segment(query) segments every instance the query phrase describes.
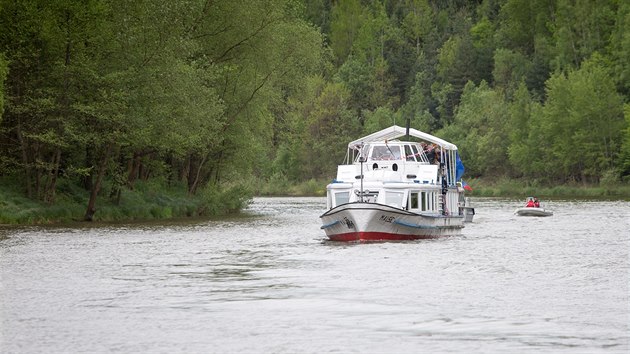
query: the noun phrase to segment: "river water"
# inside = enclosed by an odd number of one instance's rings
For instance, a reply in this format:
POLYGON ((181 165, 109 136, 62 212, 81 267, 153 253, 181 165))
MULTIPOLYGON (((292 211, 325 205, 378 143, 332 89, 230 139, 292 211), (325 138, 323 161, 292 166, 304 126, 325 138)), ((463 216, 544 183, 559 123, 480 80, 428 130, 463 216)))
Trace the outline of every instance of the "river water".
POLYGON ((422 241, 351 244, 326 242, 318 216, 326 209, 324 198, 256 198, 243 216, 217 220, 140 224, 49 227, 0 228, 0 353, 150 352, 155 353, 540 353, 630 353, 630 202, 550 201, 546 205, 555 215, 547 218, 516 217, 512 213, 521 201, 479 198, 473 200, 477 213, 473 224, 467 224, 461 236, 422 241))

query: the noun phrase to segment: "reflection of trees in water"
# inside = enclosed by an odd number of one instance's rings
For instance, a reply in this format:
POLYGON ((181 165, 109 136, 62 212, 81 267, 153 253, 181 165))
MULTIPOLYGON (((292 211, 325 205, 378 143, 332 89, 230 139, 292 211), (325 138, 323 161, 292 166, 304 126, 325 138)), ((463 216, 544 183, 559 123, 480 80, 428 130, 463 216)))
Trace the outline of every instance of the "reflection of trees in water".
POLYGON ((296 288, 297 285, 290 283, 286 277, 279 274, 285 269, 293 269, 296 261, 286 261, 278 259, 278 255, 268 251, 235 250, 237 251, 227 250, 213 258, 211 262, 203 264, 187 265, 175 265, 179 267, 189 267, 190 269, 170 272, 170 275, 176 275, 186 281, 190 281, 192 286, 202 288, 201 292, 210 295, 214 300, 229 301, 236 301, 254 299, 281 298, 287 297, 281 293, 268 293, 274 291, 296 288))

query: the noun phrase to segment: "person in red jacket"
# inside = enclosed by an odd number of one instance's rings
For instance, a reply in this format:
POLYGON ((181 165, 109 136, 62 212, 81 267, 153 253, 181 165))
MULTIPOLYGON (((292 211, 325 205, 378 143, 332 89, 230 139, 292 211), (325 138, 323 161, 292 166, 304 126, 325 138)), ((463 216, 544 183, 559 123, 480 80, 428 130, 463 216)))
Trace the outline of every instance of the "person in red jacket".
POLYGON ((527 202, 526 207, 535 207, 535 204, 533 198, 528 198, 527 202))
POLYGON ((539 208, 540 208, 540 203, 537 197, 535 197, 534 200, 534 207, 539 208))

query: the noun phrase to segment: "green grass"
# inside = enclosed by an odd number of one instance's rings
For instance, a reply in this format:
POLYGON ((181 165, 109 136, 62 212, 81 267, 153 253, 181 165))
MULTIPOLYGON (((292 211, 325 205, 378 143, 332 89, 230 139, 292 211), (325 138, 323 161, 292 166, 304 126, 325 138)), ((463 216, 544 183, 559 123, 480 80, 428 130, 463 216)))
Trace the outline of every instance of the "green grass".
MULTIPOLYGON (((471 196, 490 197, 523 198, 527 196, 536 196, 547 199, 599 199, 630 200, 630 184, 618 183, 603 185, 567 185, 545 186, 530 181, 502 178, 497 180, 485 179, 465 179, 474 190, 466 193, 471 196)), ((282 178, 275 177, 268 180, 257 183, 257 195, 262 196, 325 196, 325 188, 330 181, 312 179, 308 181, 296 183, 282 178)))
POLYGON ((331 180, 321 180, 311 179, 307 181, 299 182, 292 182, 285 178, 274 175, 270 179, 256 182, 250 181, 249 184, 258 196, 326 196, 326 186, 331 180))
MULTIPOLYGON (((109 198, 111 187, 108 183, 104 184, 96 203, 95 221, 119 221, 148 220, 220 215, 237 213, 246 206, 251 198, 249 190, 236 186, 207 187, 194 196, 188 195, 185 185, 169 185, 163 181, 156 180, 152 181, 138 181, 132 190, 123 187, 119 204, 109 198)), ((0 224, 46 224, 82 221, 87 207, 88 191, 67 180, 60 180, 54 205, 48 204, 44 202, 27 198, 19 182, 6 178, 0 178, 0 224)))
MULTIPOLYGON (((95 221, 119 221, 152 220, 205 216, 222 215, 237 213, 245 207, 254 193, 260 196, 325 196, 325 188, 329 181, 313 179, 298 183, 277 176, 265 181, 251 179, 242 184, 217 187, 207 187, 193 196, 188 196, 185 184, 170 185, 163 180, 138 181, 132 190, 123 187, 119 205, 109 197, 112 186, 105 182, 96 204, 95 221)), ((55 203, 51 205, 27 198, 19 181, 0 177, 0 224, 46 224, 82 221, 86 210, 88 199, 88 192, 72 181, 61 179, 58 185, 55 203)), ((467 195, 483 197, 503 197, 520 199, 530 195, 545 199, 591 199, 630 200, 630 185, 622 183, 599 185, 566 185, 546 186, 527 181, 506 178, 497 180, 483 179, 465 179, 474 190, 467 195)))
POLYGON ((529 196, 536 196, 547 199, 599 199, 630 200, 630 185, 622 183, 599 185, 592 185, 572 184, 549 186, 516 179, 508 179, 504 178, 499 180, 481 179, 466 179, 466 181, 474 190, 468 193, 473 196, 488 197, 499 197, 522 198, 529 196))

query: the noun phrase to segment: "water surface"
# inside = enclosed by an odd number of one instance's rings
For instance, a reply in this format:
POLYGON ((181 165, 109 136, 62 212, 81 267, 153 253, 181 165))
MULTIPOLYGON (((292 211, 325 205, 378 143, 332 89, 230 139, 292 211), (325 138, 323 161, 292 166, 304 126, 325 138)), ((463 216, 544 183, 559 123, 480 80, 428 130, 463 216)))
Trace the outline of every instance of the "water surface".
POLYGON ((472 199, 477 209, 474 223, 467 225, 461 236, 430 240, 359 244, 326 242, 318 216, 325 210, 324 198, 257 198, 243 217, 206 221, 67 227, 0 228, 0 352, 8 353, 94 352, 245 353, 392 353, 445 352, 628 353, 630 349, 630 202, 559 201, 546 203, 555 216, 546 218, 516 217, 512 213, 521 202, 496 199, 472 199))

